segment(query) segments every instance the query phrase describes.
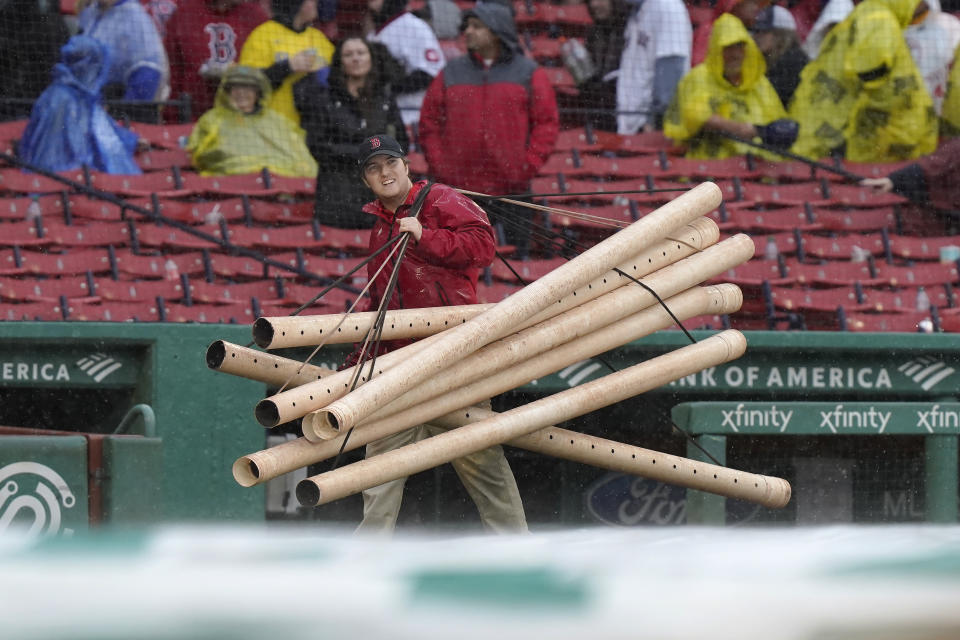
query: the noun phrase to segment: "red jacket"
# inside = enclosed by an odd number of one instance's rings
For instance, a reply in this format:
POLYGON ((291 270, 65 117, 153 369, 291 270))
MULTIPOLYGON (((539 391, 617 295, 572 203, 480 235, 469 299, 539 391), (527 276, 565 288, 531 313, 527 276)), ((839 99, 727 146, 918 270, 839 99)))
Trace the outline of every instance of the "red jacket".
POLYGON ((518 52, 508 52, 487 70, 480 61, 469 55, 452 60, 429 86, 421 109, 420 138, 432 176, 440 182, 493 195, 500 195, 527 191, 529 183, 554 149, 559 130, 559 121, 554 91, 544 70, 518 52))
MULTIPOLYGON (((398 282, 389 306, 390 310, 471 304, 477 304, 477 283, 480 270, 492 263, 496 248, 494 232, 483 210, 472 201, 445 184, 433 184, 418 217, 423 227, 421 239, 416 244, 411 237, 404 257, 399 266, 398 282)), ((371 253, 383 246, 390 238, 397 235, 396 220, 407 216, 414 200, 427 181, 421 181, 414 184, 404 204, 394 213, 385 208, 378 200, 365 205, 364 211, 377 217, 376 225, 371 229, 369 247, 371 253)), ((388 265, 376 279, 375 274, 390 254, 391 249, 387 249, 367 264, 368 277, 372 282, 369 299, 363 310, 376 310, 383 297, 393 269, 388 265)), ((410 339, 383 342, 378 352, 382 354, 411 343, 410 339)), ((342 367, 352 366, 358 362, 360 344, 349 356, 342 367)))
MULTIPOLYGON (((433 184, 418 217, 423 227, 421 239, 417 244, 411 239, 399 269, 397 288, 389 304, 390 309, 477 304, 477 283, 480 270, 492 263, 496 246, 494 232, 483 210, 472 201, 444 184, 433 184)), ((369 246, 371 253, 382 246, 396 233, 396 220, 407 216, 414 199, 427 182, 421 181, 414 184, 404 204, 393 214, 378 201, 367 204, 363 210, 378 217, 371 231, 369 246)), ((376 308, 383 296, 392 269, 388 266, 371 287, 370 308, 376 308)), ((388 254, 389 249, 368 263, 368 276, 371 280, 388 254)))

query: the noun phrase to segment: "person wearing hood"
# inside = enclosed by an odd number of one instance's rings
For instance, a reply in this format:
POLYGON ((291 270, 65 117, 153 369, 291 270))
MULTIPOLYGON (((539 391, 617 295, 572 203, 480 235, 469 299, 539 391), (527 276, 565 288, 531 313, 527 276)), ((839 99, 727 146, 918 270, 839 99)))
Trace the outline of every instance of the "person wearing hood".
POLYGON ((316 218, 320 223, 343 228, 370 228, 375 219, 361 211, 370 198, 370 192, 356 177, 356 149, 361 142, 379 132, 388 134, 406 150, 409 146, 407 132, 391 90, 385 64, 389 55, 381 44, 371 43, 360 37, 348 37, 339 44, 333 56, 327 87, 319 87, 314 83, 302 82, 295 86, 294 93, 308 147, 318 164, 315 209, 316 218))
POLYGON ((98 0, 86 6, 78 15, 78 24, 81 33, 101 41, 109 47, 112 63, 109 71, 106 90, 109 96, 114 86, 118 88, 117 92, 122 99, 134 101, 160 101, 166 99, 169 92, 169 70, 167 57, 160 36, 152 19, 137 0, 98 0))
POLYGON ((833 154, 854 162, 893 162, 911 159, 930 153, 937 147, 938 124, 932 101, 903 36, 903 31, 913 19, 918 0, 866 0, 856 6, 849 16, 832 29, 824 41, 817 58, 805 67, 790 109, 791 117, 800 123, 799 137, 792 152, 817 160, 833 154))
POLYGON ((39 97, 34 105, 27 125, 18 145, 17 154, 25 162, 52 171, 65 171, 85 167, 110 174, 141 174, 133 157, 138 141, 136 134, 120 126, 106 112, 101 104, 102 90, 109 78, 111 61, 107 45, 91 37, 76 34, 61 48, 61 60, 53 69, 53 81, 39 97))
POLYGON ((854 7, 852 0, 829 0, 822 10, 803 42, 803 48, 810 60, 815 59, 819 54, 820 47, 824 39, 835 26, 841 22, 853 11, 854 7))
POLYGON ((729 136, 750 140, 759 136, 764 143, 775 147, 788 148, 795 138, 795 126, 786 117, 785 109, 765 74, 766 65, 762 54, 741 21, 731 14, 723 14, 714 22, 706 61, 695 67, 682 79, 664 120, 664 134, 687 148, 687 158, 723 158, 751 153, 775 159, 780 157, 733 140, 729 136))
POLYGON ((256 27, 266 22, 269 18, 259 3, 248 0, 181 0, 181 5, 167 23, 164 43, 169 57, 171 70, 171 94, 178 98, 185 93, 190 95, 195 114, 201 114, 213 107, 215 95, 224 71, 236 61, 246 39, 256 27))
POLYGON ((617 132, 621 134, 634 134, 641 130, 649 131, 661 128, 663 115, 673 96, 679 81, 689 71, 692 28, 688 12, 682 0, 630 0, 634 6, 626 25, 624 49, 622 53, 617 84, 617 132))
POLYGON ((956 64, 960 56, 960 45, 955 52, 954 62, 951 69, 947 85, 947 90, 942 109, 941 120, 941 134, 942 138, 960 137, 960 64, 956 64))
POLYGON ((941 11, 939 0, 919 0, 911 25, 903 32, 913 58, 932 98, 937 115, 941 115, 951 67, 954 63, 954 52, 960 44, 960 19, 954 16, 941 11))
MULTIPOLYGON (((532 179, 553 151, 559 132, 559 120, 555 94, 547 74, 521 52, 511 11, 502 4, 480 3, 465 13, 462 26, 468 54, 451 60, 427 90, 420 117, 420 138, 431 176, 449 185, 490 194, 526 193, 532 179)), ((518 226, 506 225, 507 241, 517 246, 517 254, 523 257, 528 249, 529 227, 521 221, 518 226)), ((524 221, 529 214, 525 212, 517 218, 524 221)))
POLYGON ((368 7, 374 28, 368 39, 383 45, 402 68, 404 75, 393 83, 393 88, 405 125, 412 125, 419 121, 421 107, 427 87, 445 66, 446 61, 436 34, 427 22, 406 10, 407 0, 369 0, 368 7))
POLYGON ((798 85, 801 71, 810 60, 801 47, 796 28, 796 22, 789 10, 777 5, 771 5, 761 13, 755 22, 752 31, 754 39, 764 56, 767 67, 767 76, 784 105, 788 105, 798 85))
POLYGON ((254 29, 244 44, 239 59, 239 64, 261 69, 269 80, 273 91, 267 106, 299 125, 300 116, 296 109, 293 94, 293 85, 310 75, 318 84, 324 85, 334 47, 322 32, 311 26, 318 16, 317 0, 273 0, 273 18, 254 29))
POLYGON ((269 107, 271 87, 267 77, 259 69, 238 65, 226 70, 215 100, 215 106, 199 119, 190 135, 187 145, 194 166, 203 176, 257 173, 264 168, 278 175, 290 177, 311 177, 316 175, 317 166, 307 148, 300 128, 269 107))
POLYGON ((739 19, 748 29, 752 28, 754 21, 763 9, 770 4, 770 0, 716 0, 711 20, 700 23, 693 32, 691 59, 691 65, 697 65, 705 61, 709 47, 713 25, 720 16, 726 13, 730 13, 739 19))

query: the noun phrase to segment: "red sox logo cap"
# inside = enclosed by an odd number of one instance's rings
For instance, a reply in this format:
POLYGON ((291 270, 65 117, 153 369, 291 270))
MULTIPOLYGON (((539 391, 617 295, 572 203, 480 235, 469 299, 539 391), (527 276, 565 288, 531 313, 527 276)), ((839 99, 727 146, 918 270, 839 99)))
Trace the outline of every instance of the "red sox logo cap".
POLYGON ((357 160, 361 170, 369 159, 376 155, 387 155, 400 158, 404 157, 405 155, 399 143, 391 136, 383 134, 370 137, 360 144, 357 151, 357 160))

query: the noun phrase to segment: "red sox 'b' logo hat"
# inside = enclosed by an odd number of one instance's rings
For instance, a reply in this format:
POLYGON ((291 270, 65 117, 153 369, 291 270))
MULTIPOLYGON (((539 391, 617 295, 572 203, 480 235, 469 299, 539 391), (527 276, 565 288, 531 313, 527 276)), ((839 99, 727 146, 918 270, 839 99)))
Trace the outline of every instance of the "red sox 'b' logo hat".
POLYGON ((374 136, 370 137, 360 144, 357 151, 357 159, 359 167, 362 169, 369 159, 377 155, 386 155, 401 158, 405 155, 399 143, 391 136, 384 134, 374 136))

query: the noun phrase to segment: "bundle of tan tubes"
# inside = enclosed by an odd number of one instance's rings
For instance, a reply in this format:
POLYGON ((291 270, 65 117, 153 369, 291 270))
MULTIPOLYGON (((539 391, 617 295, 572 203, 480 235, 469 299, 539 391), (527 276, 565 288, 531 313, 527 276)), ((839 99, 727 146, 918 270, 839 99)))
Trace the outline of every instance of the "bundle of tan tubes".
MULTIPOLYGON (((733 313, 743 304, 740 289, 733 284, 698 285, 752 258, 755 243, 743 233, 719 242, 719 229, 706 215, 721 204, 720 188, 708 182, 693 188, 497 304, 388 311, 380 339, 419 338, 415 343, 377 358, 373 372, 365 365, 356 388, 350 392, 355 370, 334 371, 221 341, 211 344, 206 355, 209 368, 285 389, 257 403, 254 416, 268 429, 302 417, 303 437, 237 459, 232 472, 239 485, 252 486, 425 422, 450 426, 447 433, 302 480, 297 487, 297 499, 304 505, 320 505, 500 443, 777 508, 787 504, 791 491, 787 481, 669 455, 551 426, 740 357, 747 349, 744 335, 731 329, 620 371, 502 413, 477 408, 475 404, 672 325, 674 321, 648 290, 653 290, 680 321, 701 315, 733 313), (643 282, 642 288, 623 273, 643 282)), ((367 313, 259 318, 252 327, 258 346, 270 349, 363 341, 377 314, 367 313)))

